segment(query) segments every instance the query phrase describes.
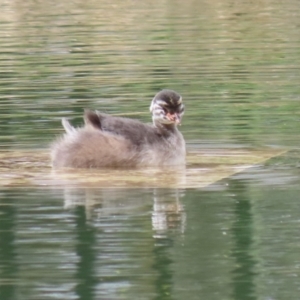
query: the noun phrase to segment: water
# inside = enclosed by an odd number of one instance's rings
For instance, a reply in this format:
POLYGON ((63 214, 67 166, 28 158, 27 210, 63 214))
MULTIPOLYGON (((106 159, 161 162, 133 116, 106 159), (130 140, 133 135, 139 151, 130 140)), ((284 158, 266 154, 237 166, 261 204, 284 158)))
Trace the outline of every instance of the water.
POLYGON ((267 144, 298 145, 294 138, 298 127, 299 70, 296 66, 299 56, 299 9, 296 0, 282 4, 274 1, 258 4, 250 2, 205 2, 166 3, 158 1, 138 4, 134 1, 99 2, 89 0, 64 3, 56 1, 49 6, 45 1, 20 3, 6 1, 2 3, 1 70, 1 145, 7 148, 46 147, 55 134, 61 133, 60 118, 64 116, 71 118, 78 124, 82 123, 81 117, 83 108, 99 109, 112 113, 125 113, 140 112, 142 120, 149 121, 148 107, 153 96, 161 87, 174 89, 182 94, 187 108, 182 129, 188 141, 213 141, 237 144, 263 145, 267 144))
POLYGON ((0 249, 1 265, 1 299, 184 299, 297 299, 299 288, 299 241, 298 233, 300 228, 298 206, 299 182, 299 171, 292 176, 280 167, 259 167, 222 181, 204 190, 138 189, 88 189, 66 188, 62 190, 54 189, 31 189, 3 190, 1 194, 1 245, 0 249))
MULTIPOLYGON (((37 1, 1 1, 0 96, 0 173, 5 170, 5 177, 1 176, 0 205, 0 299, 224 299, 251 299, 274 300, 299 298, 299 219, 298 207, 300 154, 298 138, 300 89, 299 84, 300 8, 296 0, 283 2, 221 1, 153 1, 149 2, 123 1, 37 1), (152 174, 151 185, 143 183, 138 188, 130 183, 119 185, 110 177, 114 184, 66 183, 61 180, 54 182, 47 177, 51 171, 46 162, 32 163, 30 154, 17 161, 1 154, 27 150, 33 153, 46 150, 53 139, 62 132, 60 117, 69 117, 74 124, 81 125, 83 108, 97 109, 114 114, 124 114, 149 123, 148 107, 154 94, 162 88, 171 88, 182 94, 187 109, 181 127, 189 148, 211 153, 210 164, 221 159, 213 151, 220 149, 247 151, 261 149, 287 149, 286 153, 239 173, 227 172, 205 182, 207 175, 195 175, 192 163, 188 168, 188 182, 168 188, 168 173, 161 177, 152 174)), ((231 159, 239 161, 238 154, 231 159)))

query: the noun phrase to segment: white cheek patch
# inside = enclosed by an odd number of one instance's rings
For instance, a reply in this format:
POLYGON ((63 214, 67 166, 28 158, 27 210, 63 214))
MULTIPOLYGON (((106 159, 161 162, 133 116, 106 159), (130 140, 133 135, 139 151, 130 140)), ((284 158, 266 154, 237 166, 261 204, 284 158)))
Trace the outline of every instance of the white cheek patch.
POLYGON ((156 102, 155 104, 151 105, 152 111, 153 112, 156 114, 164 113, 163 112, 163 110, 161 106, 159 104, 158 106, 156 102))
POLYGON ((165 114, 163 110, 160 108, 156 108, 155 110, 154 108, 154 112, 153 115, 155 119, 163 119, 165 118, 165 114))

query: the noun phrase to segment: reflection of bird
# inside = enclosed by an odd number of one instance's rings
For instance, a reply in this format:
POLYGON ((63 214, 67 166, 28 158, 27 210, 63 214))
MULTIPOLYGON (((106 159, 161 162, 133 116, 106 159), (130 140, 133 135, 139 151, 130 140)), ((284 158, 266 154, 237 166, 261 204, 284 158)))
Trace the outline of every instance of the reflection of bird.
POLYGON ((52 145, 51 152, 53 167, 97 168, 104 167, 130 167, 183 165, 185 162, 185 142, 183 137, 177 128, 184 113, 184 107, 181 96, 173 90, 162 90, 153 98, 150 108, 152 115, 153 125, 148 125, 136 120, 125 118, 112 116, 98 112, 86 111, 84 116, 85 126, 81 128, 75 128, 64 118, 62 122, 67 133, 52 145))

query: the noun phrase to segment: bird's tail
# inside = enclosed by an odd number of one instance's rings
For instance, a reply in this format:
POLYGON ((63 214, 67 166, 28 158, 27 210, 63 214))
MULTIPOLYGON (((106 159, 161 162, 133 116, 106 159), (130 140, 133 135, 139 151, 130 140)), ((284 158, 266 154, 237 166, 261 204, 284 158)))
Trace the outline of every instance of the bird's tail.
POLYGON ((69 134, 76 132, 76 130, 69 122, 66 118, 62 118, 62 124, 64 128, 68 135, 69 134))

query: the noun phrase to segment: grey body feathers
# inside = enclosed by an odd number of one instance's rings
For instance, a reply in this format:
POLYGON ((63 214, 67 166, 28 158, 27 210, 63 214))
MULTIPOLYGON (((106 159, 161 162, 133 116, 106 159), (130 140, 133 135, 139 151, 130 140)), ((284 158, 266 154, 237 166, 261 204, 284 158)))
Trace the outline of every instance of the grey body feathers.
MULTIPOLYGON (((85 115, 85 126, 81 128, 76 129, 65 119, 63 119, 63 125, 66 131, 65 135, 57 140, 52 146, 51 153, 53 167, 59 168, 64 167, 84 168, 127 167, 162 166, 181 165, 185 163, 185 143, 181 133, 178 130, 176 126, 171 126, 158 128, 152 125, 148 125, 136 120, 110 116, 105 114, 97 113, 100 121, 95 122, 85 115)), ((89 110, 90 116, 96 117, 89 110)))

